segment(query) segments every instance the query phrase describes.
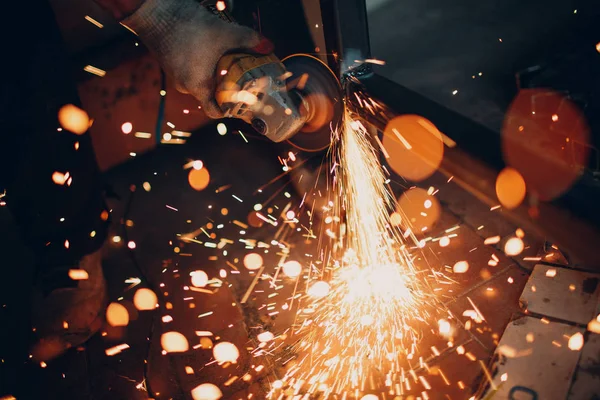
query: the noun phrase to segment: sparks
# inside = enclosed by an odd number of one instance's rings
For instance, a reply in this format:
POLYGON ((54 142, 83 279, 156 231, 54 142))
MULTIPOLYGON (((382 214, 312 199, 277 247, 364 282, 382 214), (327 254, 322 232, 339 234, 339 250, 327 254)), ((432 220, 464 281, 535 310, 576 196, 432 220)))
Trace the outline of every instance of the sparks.
POLYGON ((337 133, 336 161, 341 167, 338 178, 339 204, 328 205, 340 213, 345 210, 346 222, 338 232, 327 231, 335 244, 332 253, 332 262, 308 280, 306 297, 301 298, 301 313, 307 317, 293 333, 301 337, 296 346, 301 362, 280 380, 281 384, 273 385, 270 396, 276 398, 287 386, 296 382, 295 390, 299 390, 298 382, 322 382, 318 390, 328 394, 340 394, 363 389, 369 380, 390 380, 394 374, 395 385, 402 385, 400 375, 396 373, 400 364, 409 367, 408 361, 417 355, 419 341, 422 335, 415 321, 424 321, 428 316, 427 308, 432 302, 423 286, 423 277, 417 279, 418 269, 413 263, 399 228, 391 228, 390 215, 396 207, 396 200, 386 184, 386 176, 379 161, 377 149, 372 146, 366 128, 346 114, 344 129, 337 133))

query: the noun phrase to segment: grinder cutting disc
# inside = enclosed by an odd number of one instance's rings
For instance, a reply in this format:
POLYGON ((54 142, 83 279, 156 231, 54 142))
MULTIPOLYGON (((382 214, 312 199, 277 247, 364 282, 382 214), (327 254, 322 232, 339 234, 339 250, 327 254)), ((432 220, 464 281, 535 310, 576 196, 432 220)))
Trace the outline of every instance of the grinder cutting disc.
POLYGON ((282 60, 287 70, 291 75, 287 81, 288 90, 296 90, 304 100, 301 111, 307 115, 307 120, 303 127, 295 136, 287 141, 300 150, 313 152, 323 150, 328 147, 331 141, 332 129, 336 129, 342 121, 343 113, 342 89, 338 79, 328 66, 320 60, 310 55, 299 54, 290 56, 282 60))

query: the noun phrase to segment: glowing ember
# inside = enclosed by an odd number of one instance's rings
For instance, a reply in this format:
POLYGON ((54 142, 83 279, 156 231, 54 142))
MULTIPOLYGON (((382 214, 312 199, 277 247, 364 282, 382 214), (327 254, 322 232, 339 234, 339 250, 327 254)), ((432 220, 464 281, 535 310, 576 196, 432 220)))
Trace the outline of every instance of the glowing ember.
POLYGON ((549 269, 548 269, 545 274, 546 276, 552 278, 556 276, 557 272, 557 270, 553 268, 549 269))
POLYGON ((248 253, 244 258, 243 262, 245 267, 250 270, 256 270, 263 266, 263 257, 256 253, 248 253))
POLYGON ((221 342, 214 346, 213 351, 213 355, 215 359, 220 364, 228 362, 235 363, 239 357, 239 351, 237 347, 233 343, 227 342, 221 342))
POLYGON ((82 269, 70 269, 68 272, 68 276, 73 280, 86 280, 90 277, 87 271, 82 269))
POLYGON ((497 178, 496 185, 496 194, 501 204, 508 209, 513 209, 519 206, 525 198, 526 192, 526 186, 525 181, 519 172, 513 168, 507 167, 501 171, 497 178))
POLYGON ((464 273, 468 271, 469 267, 469 265, 467 261, 458 261, 453 267, 453 272, 456 273, 464 273))
POLYGON ((69 178, 69 174, 68 172, 64 174, 60 172, 56 171, 52 174, 52 179, 55 184, 60 185, 64 185, 67 181, 69 178))
POLYGON ((445 236, 444 235, 441 239, 440 237, 439 243, 440 247, 447 247, 450 243, 450 241, 449 237, 445 236))
POLYGON ((75 134, 80 135, 85 133, 88 129, 90 125, 90 120, 88 114, 83 110, 79 108, 72 104, 68 104, 60 108, 58 114, 58 118, 60 123, 63 128, 75 134))
POLYGON ((204 383, 194 388, 191 392, 192 400, 216 400, 221 399, 223 395, 221 391, 218 387, 213 384, 209 383, 204 383))
POLYGON ((587 327, 588 331, 595 333, 600 334, 600 313, 596 318, 591 320, 588 324, 587 327))
POLYGON ((168 353, 184 352, 189 349, 189 345, 187 339, 181 333, 172 331, 173 332, 167 332, 161 335, 161 345, 164 351, 168 353))
POLYGON ((395 212, 393 212, 390 216, 390 224, 393 226, 399 226, 402 222, 402 218, 399 213, 395 212))
POLYGON ((569 338, 568 345, 569 349, 575 351, 581 350, 584 344, 584 339, 583 335, 579 332, 577 332, 569 338))
POLYGON ((126 122, 122 124, 121 129, 124 134, 128 134, 132 132, 133 128, 133 126, 131 122, 126 122))
POLYGON ((318 281, 311 285, 307 292, 309 296, 316 297, 324 297, 328 294, 330 289, 330 285, 326 282, 322 281, 318 281))
POLYGON ((274 337, 273 333, 266 331, 267 332, 263 332, 258 335, 257 336, 257 340, 258 338, 259 342, 268 342, 274 339, 274 337))
POLYGON ((450 334, 451 332, 451 327, 450 323, 447 320, 441 319, 438 321, 439 333, 442 335, 446 336, 450 334))
POLYGON ((194 271, 190 273, 192 285, 196 287, 204 287, 208 284, 208 280, 209 280, 208 276, 205 271, 199 270, 198 271, 194 271))
POLYGON ((129 314, 127 310, 123 305, 119 303, 114 302, 109 304, 106 311, 106 319, 108 323, 112 326, 127 326, 129 322, 129 314))
POLYGON ((203 168, 203 162, 200 160, 196 160, 192 162, 192 166, 194 168, 192 169, 199 170, 203 168))
POLYGON ((523 241, 519 238, 517 237, 513 237, 506 241, 504 248, 504 251, 507 256, 515 256, 521 253, 524 249, 524 245, 523 241))
POLYGON ((156 308, 157 304, 157 297, 155 293, 151 290, 146 288, 141 288, 136 291, 133 300, 135 307, 139 310, 152 310, 156 308))
POLYGON ((292 278, 298 277, 302 272, 302 266, 299 262, 295 261, 291 260, 293 261, 288 261, 283 264, 282 269, 284 274, 289 277, 292 278))
POLYGON ((226 134, 227 132, 227 128, 225 124, 223 123, 219 123, 217 126, 217 130, 219 134, 220 135, 222 136, 226 134))
POLYGON ((194 190, 201 191, 205 189, 209 185, 210 179, 210 174, 206 168, 197 169, 193 168, 189 172, 188 177, 188 181, 190 185, 194 190))

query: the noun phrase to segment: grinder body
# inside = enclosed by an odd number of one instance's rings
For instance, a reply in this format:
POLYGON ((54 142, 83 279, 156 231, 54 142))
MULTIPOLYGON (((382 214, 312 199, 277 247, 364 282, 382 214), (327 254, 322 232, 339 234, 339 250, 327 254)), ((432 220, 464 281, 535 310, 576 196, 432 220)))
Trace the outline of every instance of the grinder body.
POLYGON ((215 98, 226 117, 239 118, 252 125, 255 130, 275 142, 280 142, 289 139, 302 129, 308 116, 300 111, 307 106, 298 90, 288 90, 286 86, 286 78, 287 72, 281 61, 273 54, 265 56, 239 53, 224 55, 217 66, 217 77, 218 81, 215 98))
MULTIPOLYGON (((308 151, 317 151, 328 147, 331 137, 331 132, 341 121, 343 114, 342 90, 338 79, 328 66, 316 58, 308 55, 294 55, 281 60, 273 54, 230 53, 223 56, 217 65, 215 99, 226 117, 239 118, 252 125, 255 130, 275 142, 288 141, 297 148, 308 151)), ((225 21, 233 22, 233 19, 226 10, 219 9, 212 0, 202 2, 209 10, 225 21)))

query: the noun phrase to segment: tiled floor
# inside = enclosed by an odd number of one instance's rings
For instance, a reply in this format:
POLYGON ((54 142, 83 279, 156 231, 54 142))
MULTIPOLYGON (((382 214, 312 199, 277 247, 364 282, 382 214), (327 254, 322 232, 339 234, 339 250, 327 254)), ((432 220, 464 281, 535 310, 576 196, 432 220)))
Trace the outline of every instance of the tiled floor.
MULTIPOLYGON (((123 200, 112 202, 116 235, 124 236, 119 221, 131 220, 127 236, 137 244, 134 252, 128 251, 122 242, 109 241, 105 265, 111 300, 122 302, 131 312, 131 323, 123 329, 105 327, 106 336, 95 336, 87 345, 42 368, 26 361, 16 348, 25 348, 27 304, 22 301, 27 290, 29 262, 10 225, 6 210, 0 209, 2 240, 0 244, 7 275, 2 282, 2 325, 14 327, 3 333, 0 358, 4 359, 1 382, 18 398, 118 399, 144 399, 144 359, 148 360, 146 375, 157 398, 190 398, 190 391, 203 382, 218 384, 226 399, 248 398, 261 399, 281 370, 280 365, 287 350, 285 341, 272 350, 275 359, 260 357, 254 352, 257 334, 264 330, 282 334, 294 323, 294 314, 286 311, 293 291, 289 281, 277 280, 287 288, 271 298, 269 288, 281 251, 272 240, 278 229, 266 223, 258 229, 246 226, 248 216, 257 202, 272 208, 273 215, 279 215, 288 202, 298 204, 301 200, 284 178, 276 181, 259 192, 259 188, 282 172, 276 156, 286 152, 259 139, 247 144, 231 125, 227 136, 220 137, 212 126, 200 132, 185 146, 162 147, 109 172, 109 180, 123 200), (126 279, 141 276, 134 266, 132 255, 162 296, 161 307, 156 312, 136 311, 130 302, 136 289, 126 279), (212 344, 229 340, 241 351, 238 363, 220 366, 213 362, 206 338, 201 339, 197 331, 210 331, 212 344), (202 159, 211 176, 211 186, 203 192, 195 192, 189 187, 183 165, 194 159, 202 159), (243 268, 243 257, 249 251, 241 237, 265 243, 260 248, 266 268, 253 290, 249 289, 257 273, 243 268), (187 339, 191 351, 180 354, 161 355, 160 335, 170 331, 181 332, 187 339), (192 291, 189 272, 201 269, 222 283, 207 288, 211 293, 192 291), (131 347, 109 358, 105 349, 125 342, 131 347), (136 189, 128 215, 122 215, 132 184, 136 189), (178 235, 194 231, 199 242, 184 242, 178 235), (230 240, 223 249, 208 247, 205 243, 221 243, 223 238, 230 240), (240 303, 248 291, 248 302, 240 303), (226 271, 227 277, 220 277, 221 270, 226 271)), ((442 272, 451 279, 438 293, 442 309, 456 330, 452 346, 430 329, 421 344, 427 364, 416 369, 431 384, 430 398, 468 399, 485 377, 483 366, 487 366, 505 327, 514 317, 520 315, 519 298, 533 264, 522 260, 523 254, 512 258, 504 255, 501 242, 495 245, 484 245, 484 238, 499 235, 504 239, 518 229, 502 220, 501 210, 491 211, 443 177, 436 175, 419 186, 439 189, 437 196, 443 207, 441 218, 430 232, 431 237, 454 235, 445 249, 432 240, 418 257, 417 264, 442 272), (463 259, 469 262, 469 270, 463 274, 452 274, 452 266, 463 259)), ((281 239, 288 243, 294 258, 308 260, 313 257, 316 241, 297 235, 281 239)), ((542 252, 542 240, 528 236, 526 231, 525 241, 533 255, 542 252)), ((415 383, 404 394, 421 395, 422 383, 415 383)), ((586 379, 582 369, 578 379, 586 379)))

